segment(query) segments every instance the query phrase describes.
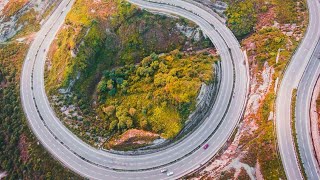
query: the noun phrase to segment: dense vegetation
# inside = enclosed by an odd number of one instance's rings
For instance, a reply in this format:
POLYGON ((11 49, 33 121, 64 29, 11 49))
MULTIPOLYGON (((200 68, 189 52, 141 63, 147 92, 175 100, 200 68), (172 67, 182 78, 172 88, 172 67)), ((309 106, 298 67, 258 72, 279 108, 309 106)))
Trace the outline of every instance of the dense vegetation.
MULTIPOLYGON (((104 75, 105 70, 117 69, 120 70, 122 66, 131 67, 138 63, 145 57, 153 53, 159 54, 169 52, 176 49, 183 51, 191 47, 196 50, 211 46, 209 39, 205 39, 199 31, 199 39, 195 39, 187 36, 180 31, 177 25, 190 28, 194 33, 197 27, 184 19, 175 19, 153 14, 143 10, 138 9, 126 2, 121 0, 108 1, 108 3, 101 1, 99 5, 109 9, 108 13, 101 15, 99 9, 95 9, 96 13, 89 11, 93 5, 86 0, 78 0, 68 15, 64 26, 60 31, 50 50, 50 59, 47 69, 46 85, 47 89, 54 99, 58 99, 55 106, 58 113, 71 130, 91 144, 95 144, 104 141, 100 138, 106 138, 115 133, 119 133, 134 127, 142 129, 151 130, 161 133, 162 129, 159 126, 158 130, 154 129, 147 123, 145 118, 140 119, 133 121, 121 115, 122 119, 127 119, 121 121, 117 118, 106 120, 105 116, 101 115, 96 118, 97 114, 96 109, 100 109, 96 91, 96 86, 104 75), (72 89, 72 92, 65 96, 57 93, 59 88, 67 88, 71 81, 77 79, 72 89), (59 113, 60 109, 70 105, 74 105, 78 107, 71 112, 75 116, 59 113), (88 7, 83 7, 83 4, 88 4, 88 7)), ((171 137, 181 129, 182 125, 180 120, 185 118, 189 112, 188 107, 184 107, 185 111, 182 115, 178 112, 174 111, 176 126, 171 128, 175 131, 163 137, 171 137)), ((105 94, 116 95, 116 89, 114 88, 105 94)), ((105 96, 101 93, 99 99, 105 96)), ((137 109, 140 114, 142 109, 137 109)), ((139 97, 136 93, 135 98, 139 97)), ((138 82, 135 86, 139 86, 138 82)), ((195 94, 199 90, 195 90, 195 94)))
POLYGON ((277 21, 279 21, 281 23, 297 23, 299 19, 298 20, 298 15, 297 8, 299 4, 304 12, 306 9, 306 2, 304 1, 286 0, 275 0, 276 8, 276 13, 277 21))
POLYGON ((155 54, 143 59, 138 66, 130 65, 110 71, 108 70, 104 71, 104 76, 98 86, 99 96, 99 100, 102 104, 100 116, 108 122, 110 131, 124 131, 131 128, 137 128, 155 132, 160 134, 165 138, 173 138, 183 127, 184 121, 195 108, 196 101, 196 97, 202 83, 210 83, 213 79, 213 57, 201 54, 189 57, 177 51, 174 51, 167 55, 163 55, 159 57, 155 54))
POLYGON ((277 70, 282 71, 287 63, 291 56, 290 52, 293 50, 293 47, 286 46, 289 44, 296 44, 298 43, 294 42, 280 31, 279 29, 270 27, 268 27, 260 30, 256 33, 254 34, 245 41, 250 42, 255 42, 256 47, 256 51, 249 51, 249 56, 253 53, 257 54, 256 59, 258 63, 259 69, 263 69, 262 68, 265 62, 268 62, 269 65, 274 66, 277 70), (281 49, 281 56, 279 60, 278 64, 276 64, 276 57, 279 49, 281 49), (262 39, 265 41, 258 41, 262 39))
POLYGON ((65 179, 69 179, 76 176, 62 167, 57 161, 52 158, 42 146, 37 144, 37 140, 31 133, 29 129, 20 104, 19 86, 20 72, 25 54, 28 47, 26 44, 11 43, 9 44, 0 46, 0 69, 2 80, 2 85, 0 82, 0 103, 2 107, 0 111, 0 170, 5 170, 8 174, 7 179, 48 179, 52 178, 65 179))
POLYGON ((226 13, 228 20, 227 19, 227 24, 230 29, 234 34, 236 37, 241 38, 253 31, 253 27, 255 26, 257 16, 256 18, 257 11, 253 0, 248 0, 244 1, 236 0, 237 1, 232 1, 229 5, 227 10, 226 13))
MULTIPOLYGON (((32 9, 26 9, 25 13, 20 16, 18 20, 19 25, 25 24, 24 28, 19 31, 18 34, 5 44, 0 45, 0 121, 0 171, 6 171, 7 175, 4 179, 50 179, 54 178, 59 179, 69 179, 80 178, 60 165, 61 164, 51 157, 29 130, 20 102, 19 88, 20 82, 19 83, 22 64, 28 48, 28 44, 15 42, 15 39, 24 35, 28 36, 34 30, 38 29, 40 20, 35 17, 42 17, 32 9)), ((5 13, 10 16, 21 9, 26 1, 10 1, 5 8, 5 13)))
MULTIPOLYGON (((107 67, 135 63, 153 52, 157 53, 168 52, 175 49, 182 48, 185 42, 185 37, 179 32, 175 28, 176 23, 187 24, 184 20, 170 20, 166 17, 152 14, 138 9, 123 0, 115 0, 108 2, 105 6, 106 9, 110 9, 109 12, 98 17, 99 13, 90 13, 89 9, 90 3, 87 8, 82 4, 88 4, 88 0, 78 0, 67 17, 64 28, 59 32, 57 40, 52 47, 51 62, 50 70, 48 71, 47 82, 47 87, 50 92, 69 85, 71 79, 75 79, 80 72, 82 80, 78 81, 80 86, 76 89, 81 91, 88 90, 87 87, 93 84, 89 84, 96 81, 96 75, 107 67)), ((91 94, 93 89, 90 89, 86 94, 91 94)), ((102 5, 106 4, 103 1, 102 5)))
POLYGON ((225 13, 227 17, 227 25, 235 35, 237 38, 241 39, 254 31, 257 21, 257 17, 259 13, 267 12, 269 8, 275 8, 275 20, 280 23, 297 23, 299 19, 298 18, 297 7, 300 6, 305 12, 306 8, 306 5, 304 1, 299 2, 294 0, 273 0, 269 2, 258 0, 227 0, 229 5, 225 13))

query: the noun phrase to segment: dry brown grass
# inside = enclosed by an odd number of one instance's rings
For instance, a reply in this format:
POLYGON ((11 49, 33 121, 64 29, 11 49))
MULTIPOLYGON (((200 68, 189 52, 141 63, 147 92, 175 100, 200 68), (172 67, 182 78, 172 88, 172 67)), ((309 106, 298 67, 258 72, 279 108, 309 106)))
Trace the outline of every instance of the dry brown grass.
POLYGON ((10 0, 5 6, 3 10, 3 15, 4 15, 8 18, 15 14, 16 13, 25 5, 30 1, 28 0, 10 0))

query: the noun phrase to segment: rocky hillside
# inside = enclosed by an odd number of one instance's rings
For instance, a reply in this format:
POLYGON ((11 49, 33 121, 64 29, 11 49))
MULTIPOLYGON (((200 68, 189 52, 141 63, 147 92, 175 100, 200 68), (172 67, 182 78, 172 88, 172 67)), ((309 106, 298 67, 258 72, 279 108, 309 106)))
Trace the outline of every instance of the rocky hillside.
POLYGON ((61 0, 43 0, 45 1, 37 0, 5 0, 0 2, 0 43, 6 41, 14 36, 18 33, 20 33, 22 37, 27 31, 31 30, 35 30, 39 29, 39 22, 43 20, 49 13, 61 0))

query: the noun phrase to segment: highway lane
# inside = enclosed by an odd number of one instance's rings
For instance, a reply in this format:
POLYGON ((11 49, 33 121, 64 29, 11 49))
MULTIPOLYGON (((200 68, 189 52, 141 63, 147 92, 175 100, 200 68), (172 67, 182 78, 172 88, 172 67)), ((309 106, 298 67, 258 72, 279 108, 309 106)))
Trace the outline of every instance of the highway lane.
POLYGON ((284 168, 288 179, 303 179, 300 171, 294 146, 294 142, 292 136, 291 123, 291 98, 293 89, 298 87, 300 81, 309 61, 318 41, 320 37, 320 25, 319 21, 320 13, 320 6, 318 0, 308 0, 309 18, 309 25, 305 37, 291 60, 291 61, 287 68, 279 88, 278 95, 276 101, 276 129, 279 149, 284 168))
MULTIPOLYGON (((110 157, 114 157, 117 162, 113 166, 114 168, 121 169, 131 168, 136 169, 136 167, 126 165, 129 163, 133 163, 136 165, 140 166, 141 169, 145 168, 149 168, 155 166, 159 163, 157 159, 155 162, 155 158, 159 157, 165 157, 168 162, 172 161, 172 156, 181 157, 189 151, 192 151, 194 147, 199 146, 196 144, 191 144, 187 142, 193 139, 188 138, 188 141, 183 141, 186 143, 179 144, 172 149, 162 152, 167 154, 165 156, 159 153, 153 156, 151 161, 148 156, 131 157, 129 161, 126 156, 119 156, 113 155, 110 157), (148 163, 145 163, 145 160, 150 160, 148 163), (179 150, 179 145, 183 149, 179 150), (143 157, 148 157, 144 159, 143 157), (138 160, 141 159, 141 161, 138 160)), ((88 151, 80 148, 83 143, 79 144, 75 144, 70 141, 69 147, 73 149, 78 149, 77 153, 86 158, 92 161, 102 165, 106 163, 112 163, 107 160, 103 159, 102 153, 97 155, 93 154, 86 155, 89 153, 94 153, 95 149, 89 149, 92 151, 88 151)), ((56 124, 48 124, 49 127, 50 125, 52 130, 57 132, 54 134, 60 135, 59 139, 66 143, 70 140, 67 136, 59 131, 61 127, 53 126, 56 124)), ((44 90, 42 93, 40 88, 35 88, 36 94, 41 94, 44 95, 38 99, 40 100, 45 98, 44 90)), ((199 138, 205 134, 204 132, 200 134, 201 136, 197 135, 200 133, 195 133, 193 136, 198 138, 198 142, 204 138, 199 138)), ((41 74, 34 75, 38 80, 38 81, 42 83, 43 78, 41 74)), ((41 109, 46 107, 40 107, 40 111, 49 112, 50 114, 50 109, 45 110, 45 109, 41 110, 41 109)), ((46 113, 44 113, 44 118, 49 120, 50 116, 46 113)), ((35 67, 36 69, 40 69, 44 66, 39 63, 39 67, 35 67)), ((223 83, 230 86, 232 83, 232 79, 230 79, 229 83, 223 83)), ((221 101, 226 99, 225 95, 220 98, 221 101)), ((223 106, 219 106, 217 110, 218 112, 222 110, 221 107, 223 106)), ((207 128, 206 132, 210 132, 211 130, 207 128)), ((205 127, 213 127, 211 126, 202 126, 205 127)), ((56 121, 59 122, 58 118, 56 121)), ((36 101, 38 98, 36 96, 36 101)), ((161 160, 164 161, 164 158, 161 160)), ((204 131, 197 131, 202 132, 204 131)), ((43 70, 39 71, 40 72, 43 70)))
POLYGON ((318 59, 320 52, 320 44, 319 42, 313 54, 299 85, 297 93, 296 110, 295 109, 296 119, 296 129, 299 148, 299 151, 304 168, 308 179, 320 179, 319 165, 316 159, 311 134, 310 115, 312 94, 318 78, 320 74, 320 59, 318 59))
MULTIPOLYGON (((238 86, 240 79, 234 79, 234 71, 230 54, 226 47, 225 42, 209 24, 201 18, 187 11, 162 5, 156 8, 166 10, 171 9, 171 13, 177 14, 196 22, 211 39, 219 51, 222 59, 223 79, 224 84, 220 88, 226 91, 219 92, 219 102, 213 109, 210 117, 205 121, 203 125, 188 137, 185 141, 180 143, 176 146, 160 153, 148 155, 143 155, 129 158, 125 156, 116 155, 97 150, 84 143, 67 129, 62 124, 56 117, 50 106, 44 90, 43 76, 46 53, 43 49, 48 49, 54 37, 62 23, 67 11, 69 11, 73 1, 65 8, 68 1, 63 1, 37 35, 29 50, 28 56, 31 60, 26 59, 23 69, 23 73, 21 79, 21 96, 24 109, 31 127, 43 145, 59 160, 69 168, 82 175, 91 178, 103 179, 107 178, 121 178, 125 179, 132 178, 140 179, 144 177, 152 177, 163 178, 164 174, 159 173, 159 169, 150 169, 150 167, 157 167, 165 165, 176 172, 174 177, 178 177, 198 167, 200 163, 204 162, 217 152, 229 137, 241 116, 237 111, 231 111, 226 114, 222 113, 231 108, 238 109, 240 108, 234 104, 229 107, 229 101, 232 96, 233 81, 237 82, 233 85, 241 90, 236 91, 239 102, 244 102, 246 91, 245 86, 238 86), (211 145, 208 151, 203 151, 201 147, 205 142, 206 139, 211 145), (142 173, 133 170, 145 169, 142 173), (209 136, 216 130, 212 137, 209 136), (41 116, 37 115, 38 112, 41 116)), ((235 72, 240 75, 246 71, 243 62, 242 54, 237 56, 235 66, 235 72)), ((241 82, 242 85, 246 84, 246 76, 241 82)), ((239 47, 235 46, 230 49, 235 49, 239 47)))

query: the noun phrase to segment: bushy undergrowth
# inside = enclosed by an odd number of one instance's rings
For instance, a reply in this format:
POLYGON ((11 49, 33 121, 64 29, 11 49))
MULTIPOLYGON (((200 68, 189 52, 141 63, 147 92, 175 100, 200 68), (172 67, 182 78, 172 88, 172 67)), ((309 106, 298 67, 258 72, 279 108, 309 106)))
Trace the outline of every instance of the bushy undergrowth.
MULTIPOLYGON (((146 11, 138 9, 132 5, 122 0, 114 0, 105 5, 107 9, 114 9, 101 17, 98 13, 93 13, 89 10, 92 5, 86 0, 78 0, 67 17, 65 25, 60 31, 55 42, 53 44, 49 53, 50 65, 47 69, 46 82, 46 87, 49 94, 53 95, 57 94, 59 88, 67 88, 72 80, 76 80, 72 89, 73 97, 67 98, 68 104, 73 104, 79 107, 82 116, 81 121, 73 120, 78 118, 76 117, 71 120, 65 121, 74 132, 88 141, 93 144, 101 137, 107 137, 115 133, 120 133, 131 128, 138 128, 152 131, 160 133, 164 133, 164 137, 172 137, 180 130, 183 125, 182 121, 189 113, 191 105, 187 103, 181 104, 180 111, 169 109, 157 108, 159 116, 153 125, 145 119, 146 117, 141 116, 130 119, 126 116, 118 114, 120 118, 106 119, 104 115, 101 115, 96 118, 97 114, 96 108, 101 109, 97 104, 97 98, 96 87, 104 75, 105 70, 123 69, 119 67, 135 67, 145 57, 153 53, 157 54, 169 52, 176 49, 181 50, 187 49, 191 47, 195 50, 206 48, 211 46, 209 39, 205 39, 200 30, 199 37, 197 40, 192 37, 188 37, 179 30, 177 25, 188 27, 195 32, 197 27, 184 19, 175 19, 163 16, 152 14, 146 11), (163 115, 164 111, 173 114, 166 120, 174 122, 170 131, 169 125, 165 129, 163 124, 156 128, 156 123, 160 124, 159 117, 163 115), (82 7, 83 4, 89 3, 87 7, 82 7), (102 116, 103 120, 99 120, 102 116)), ((115 87, 105 94, 115 95, 117 92, 115 87)), ((126 96, 126 99, 140 98, 137 93, 131 96, 126 96)), ((131 86, 137 87, 143 84, 136 82, 129 82, 131 86)), ((136 109, 137 114, 142 114, 142 106, 136 109)), ((119 112, 129 111, 123 107, 119 112)), ((198 89, 191 93, 197 94, 198 89)), ((100 2, 102 6, 106 2, 100 2)), ((153 103, 150 100, 145 102, 153 103)), ((148 80, 152 80, 150 76, 148 80)), ((195 94, 191 97, 195 98, 195 94)))
POLYGON ((28 45, 16 43, 10 43, 7 45, 0 45, 0 70, 1 74, 0 87, 0 103, 2 107, 0 111, 0 170, 6 171, 8 175, 6 179, 48 179, 53 178, 69 179, 75 177, 75 175, 62 167, 57 161, 52 158, 42 146, 37 144, 37 140, 32 134, 29 129, 20 104, 19 85, 21 67, 27 50, 28 45))
POLYGON ((275 7, 275 20, 280 23, 296 23, 299 21, 298 17, 297 8, 301 8, 304 12, 306 9, 306 4, 304 1, 286 0, 274 0, 270 1, 252 0, 244 0, 246 1, 238 0, 227 0, 229 5, 225 13, 227 17, 227 24, 236 37, 240 39, 244 38, 251 33, 255 31, 255 27, 257 20, 258 14, 268 11, 268 8, 275 7))
POLYGON ((124 131, 131 128, 143 129, 155 132, 160 134, 165 138, 174 138, 183 126, 184 122, 195 107, 198 92, 202 83, 210 83, 213 79, 213 68, 214 58, 211 56, 200 54, 193 56, 188 56, 184 55, 178 51, 174 51, 169 54, 163 55, 159 57, 155 54, 145 58, 137 65, 130 65, 112 70, 108 70, 104 71, 104 76, 98 86, 99 98, 101 105, 99 109, 101 118, 109 123, 109 131, 124 131))
MULTIPOLYGON (((29 45, 24 42, 19 44, 15 39, 19 37, 28 37, 30 34, 39 29, 39 19, 36 18, 40 14, 31 8, 27 8, 22 15, 18 16, 17 25, 23 25, 23 27, 12 39, 0 45, 0 123, 0 172, 5 171, 8 175, 3 179, 71 179, 80 178, 60 165, 61 164, 51 157, 34 136, 29 129, 21 106, 19 90, 20 86, 20 75, 23 61, 25 58, 29 45)), ((4 15, 8 18, 23 8, 26 2, 27 1, 11 1, 5 6, 4 15)))

